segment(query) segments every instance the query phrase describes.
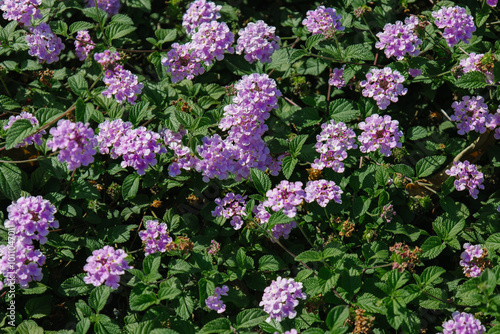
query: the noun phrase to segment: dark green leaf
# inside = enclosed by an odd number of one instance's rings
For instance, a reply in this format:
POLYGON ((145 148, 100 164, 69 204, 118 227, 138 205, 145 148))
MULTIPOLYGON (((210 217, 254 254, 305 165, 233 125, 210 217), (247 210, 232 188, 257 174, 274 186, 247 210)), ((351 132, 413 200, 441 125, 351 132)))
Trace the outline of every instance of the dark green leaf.
POLYGON ((267 319, 269 315, 261 309, 257 308, 249 309, 241 311, 237 316, 236 321, 236 328, 249 328, 254 327, 259 325, 267 319))
POLYGON ((79 31, 85 30, 89 30, 93 28, 94 28, 94 24, 84 21, 77 21, 70 25, 69 30, 70 34, 72 34, 79 31))
POLYGON ((124 179, 124 180, 122 184, 122 195, 123 199, 127 200, 132 199, 136 196, 139 189, 140 180, 140 176, 134 173, 129 175, 124 179))
POLYGON ((28 300, 25 306, 26 313, 28 314, 29 318, 36 319, 42 318, 49 315, 51 311, 52 300, 52 296, 43 296, 41 297, 33 297, 28 300))
POLYGON ((346 325, 346 321, 349 317, 349 308, 346 306, 337 306, 330 310, 327 316, 326 321, 328 328, 336 333, 342 333, 346 332, 348 328, 346 325), (341 329, 340 332, 336 330, 341 329))
POLYGON ((291 156, 287 156, 283 159, 282 164, 282 171, 284 176, 288 179, 290 178, 293 172, 298 161, 298 159, 291 156))
POLYGON ((211 321, 204 325, 198 333, 202 334, 223 333, 230 331, 231 327, 231 323, 229 319, 223 318, 218 318, 211 321))
POLYGON ((428 156, 418 161, 416 165, 416 169, 417 177, 422 178, 422 177, 426 177, 430 175, 440 168, 445 162, 446 160, 446 156, 428 156))
POLYGON ((311 250, 306 250, 308 251, 305 251, 296 256, 295 260, 298 261, 304 262, 305 263, 309 262, 320 261, 322 260, 322 256, 319 252, 311 250))
POLYGON ((470 89, 483 88, 487 86, 488 85, 486 81, 486 76, 484 73, 476 71, 472 71, 467 73, 466 73, 456 80, 455 85, 460 88, 470 89))
POLYGON ((132 26, 128 25, 112 23, 106 27, 106 34, 110 40, 112 40, 120 38, 127 35, 132 32, 136 30, 136 28, 132 26))
POLYGON ((0 191, 9 199, 13 201, 17 200, 20 196, 21 192, 21 182, 22 184, 21 175, 21 170, 14 164, 0 163, 0 191))
POLYGON ((5 144, 6 149, 10 149, 15 147, 18 144, 22 142, 30 135, 36 130, 28 119, 17 119, 8 130, 6 140, 6 146, 5 144))
POLYGON ((361 44, 354 44, 356 45, 351 45, 346 48, 345 51, 345 57, 348 58, 362 60, 374 60, 375 58, 373 54, 365 45, 361 44))
POLYGON ((76 94, 80 96, 83 96, 88 90, 88 84, 84 77, 80 74, 76 74, 68 79, 68 83, 72 91, 76 94))
POLYGON ((95 310, 97 312, 101 311, 104 308, 111 293, 111 288, 105 285, 101 285, 93 289, 90 295, 89 300, 89 306, 95 310))
POLYGON ((254 184, 256 188, 261 194, 265 195, 267 191, 271 189, 272 184, 270 179, 269 176, 262 171, 256 168, 251 168, 251 177, 254 184))
POLYGON ((432 259, 438 256, 446 247, 446 246, 441 240, 438 236, 430 236, 422 245, 422 257, 430 259, 432 259))
POLYGON ((9 97, 2 95, 0 95, 0 112, 13 110, 21 107, 18 103, 9 97))

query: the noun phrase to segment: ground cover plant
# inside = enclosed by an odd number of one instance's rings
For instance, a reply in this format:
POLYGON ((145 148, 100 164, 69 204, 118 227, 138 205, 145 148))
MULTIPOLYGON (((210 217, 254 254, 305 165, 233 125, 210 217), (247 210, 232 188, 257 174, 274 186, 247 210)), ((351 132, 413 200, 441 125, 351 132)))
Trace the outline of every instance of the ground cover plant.
POLYGON ((3 333, 311 333, 500 333, 500 191, 500 62, 500 13, 496 1, 359 0, 315 2, 295 0, 269 1, 236 0, 224 2, 173 0, 0 0, 0 199, 1 233, 0 256, 0 326, 3 333))

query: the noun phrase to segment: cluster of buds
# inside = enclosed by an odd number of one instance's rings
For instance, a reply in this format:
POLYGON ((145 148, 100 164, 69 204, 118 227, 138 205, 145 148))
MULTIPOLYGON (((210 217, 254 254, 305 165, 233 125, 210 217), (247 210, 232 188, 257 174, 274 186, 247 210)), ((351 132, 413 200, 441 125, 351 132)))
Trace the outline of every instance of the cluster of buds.
POLYGON ((346 220, 342 225, 342 227, 339 233, 340 236, 348 238, 351 237, 355 229, 355 224, 352 222, 348 220, 346 220))
POLYGON ((401 243, 396 243, 388 249, 393 253, 393 259, 395 260, 393 264, 393 269, 397 269, 402 273, 406 268, 412 273, 416 264, 420 263, 419 257, 422 252, 420 248, 416 246, 412 252, 409 246, 401 243))
POLYGON ((193 249, 194 245, 193 243, 188 237, 184 236, 178 236, 175 241, 176 242, 172 242, 167 245, 167 251, 175 251, 177 250, 186 254, 190 253, 193 249))

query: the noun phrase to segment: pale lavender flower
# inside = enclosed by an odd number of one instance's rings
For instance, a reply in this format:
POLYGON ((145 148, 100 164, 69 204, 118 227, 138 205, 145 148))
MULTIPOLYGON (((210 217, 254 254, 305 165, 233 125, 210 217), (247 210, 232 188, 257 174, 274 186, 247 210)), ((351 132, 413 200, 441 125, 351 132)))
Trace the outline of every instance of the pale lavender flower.
POLYGON ((302 188, 303 185, 301 181, 295 182, 290 182, 286 180, 282 180, 279 185, 274 188, 267 191, 266 196, 267 200, 263 202, 264 207, 271 207, 272 210, 276 212, 283 210, 283 213, 290 218, 294 218, 297 213, 297 206, 301 204, 304 199, 306 194, 302 188))
POLYGON ((103 81, 108 88, 102 92, 103 96, 110 98, 114 96, 116 101, 121 104, 126 101, 134 105, 138 95, 140 95, 144 86, 143 84, 138 82, 138 78, 128 70, 126 70, 120 65, 116 65, 113 70, 107 70, 103 79, 103 81))
POLYGON ((398 97, 407 94, 407 88, 404 88, 402 84, 406 79, 396 70, 393 71, 389 66, 382 69, 373 69, 366 75, 366 79, 359 84, 364 88, 362 92, 362 96, 373 98, 381 110, 385 110, 390 103, 398 101, 398 97))
POLYGON ((358 124, 359 129, 364 131, 357 137, 361 144, 360 151, 364 153, 369 153, 380 149, 380 153, 386 156, 390 156, 392 153, 392 149, 402 147, 400 139, 403 135, 402 131, 400 131, 398 127, 399 123, 397 120, 392 120, 390 116, 386 115, 382 117, 378 114, 374 114, 358 124))
POLYGON ((422 75, 422 70, 420 69, 414 69, 410 68, 408 71, 410 76, 415 77, 422 75))
POLYGON ((111 158, 115 159, 119 156, 116 152, 115 145, 125 133, 132 129, 133 125, 129 122, 124 122, 120 118, 112 121, 107 120, 99 124, 99 132, 96 137, 98 144, 98 149, 101 154, 110 154, 111 158))
POLYGON ((42 22, 39 26, 34 27, 30 27, 30 33, 25 36, 25 41, 31 49, 27 52, 32 56, 36 56, 39 60, 40 63, 44 61, 50 64, 59 60, 58 56, 64 48, 64 44, 63 44, 61 39, 54 34, 47 23, 42 22))
POLYGON ((443 35, 449 47, 453 47, 454 45, 458 44, 460 40, 468 43, 476 29, 473 18, 471 15, 466 14, 465 8, 454 6, 456 7, 441 8, 436 12, 432 12, 432 16, 436 19, 434 22, 439 29, 444 29, 443 35))
POLYGON ((167 230, 167 226, 164 222, 160 224, 157 220, 149 220, 145 222, 146 227, 146 231, 139 231, 139 236, 145 246, 145 256, 158 252, 164 253, 167 249, 167 245, 174 241, 169 235, 167 230))
MULTIPOLYGON (((291 329, 290 331, 286 331, 282 334, 298 334, 297 330, 296 329, 291 329)), ((280 334, 279 332, 275 332, 274 334, 280 334)))
POLYGON ((235 230, 239 230, 243 225, 243 220, 246 216, 245 210, 246 206, 246 200, 247 196, 242 196, 239 194, 229 193, 222 199, 218 198, 214 199, 217 206, 214 211, 211 212, 214 217, 223 217, 227 219, 231 219, 230 223, 235 230))
POLYGON ((345 30, 345 27, 341 25, 340 21, 342 17, 335 12, 337 11, 333 8, 325 8, 325 6, 320 6, 315 10, 309 10, 306 14, 306 19, 303 20, 302 23, 306 28, 310 32, 314 35, 317 34, 321 34, 328 38, 333 36, 337 31, 341 31, 345 30))
POLYGON ((87 257, 87 263, 83 269, 87 274, 83 279, 86 284, 91 284, 95 286, 99 286, 103 284, 117 290, 119 284, 120 276, 124 274, 126 269, 131 269, 126 260, 127 255, 125 251, 121 249, 116 250, 110 246, 104 246, 103 248, 92 252, 92 256, 87 257))
POLYGON ((375 43, 375 47, 378 49, 383 50, 387 58, 394 56, 399 60, 402 60, 406 54, 413 56, 418 56, 420 52, 418 46, 422 44, 422 40, 418 36, 415 31, 415 30, 419 23, 417 16, 412 16, 405 19, 405 22, 398 21, 394 24, 387 23, 384 27, 383 32, 379 32, 377 35, 380 41, 375 43))
POLYGON ((259 304, 259 306, 263 306, 265 312, 269 313, 269 317, 265 320, 269 322, 273 319, 279 322, 286 318, 292 319, 296 317, 297 313, 294 309, 299 303, 299 299, 305 299, 307 298, 306 294, 301 291, 303 286, 301 282, 295 282, 293 278, 288 279, 279 277, 277 279, 272 281, 271 285, 265 288, 262 300, 259 304))
POLYGON ((193 35, 191 45, 197 58, 208 66, 209 66, 213 63, 215 59, 221 61, 224 57, 224 53, 235 53, 232 45, 234 42, 234 35, 230 30, 226 23, 222 22, 212 21, 210 22, 206 22, 201 24, 198 29, 193 35))
POLYGON ((3 281, 5 285, 15 284, 19 284, 21 288, 28 288, 28 284, 32 281, 41 281, 43 277, 42 270, 46 258, 41 251, 35 249, 33 245, 26 244, 18 240, 16 242, 5 245, 0 245, 0 273, 3 277, 3 281), (11 261, 13 257, 15 261, 11 261))
MULTIPOLYGON (((97 0, 97 7, 103 10, 110 16, 117 14, 121 7, 120 0, 97 0)), ((91 7, 95 7, 95 0, 86 0, 87 4, 86 5, 87 8, 91 7)))
POLYGON ((74 44, 75 46, 75 50, 77 57, 78 55, 79 60, 83 61, 87 58, 89 54, 95 47, 95 43, 92 41, 88 31, 87 30, 78 31, 74 44))
POLYGON ((330 86, 334 86, 339 89, 345 86, 345 82, 343 77, 343 73, 346 65, 344 65, 340 68, 333 68, 331 74, 330 74, 328 83, 330 86))
POLYGON ((466 277, 476 277, 480 276, 483 270, 474 262, 483 257, 484 253, 483 248, 479 245, 473 245, 466 243, 462 246, 465 250, 461 255, 460 265, 463 267, 463 271, 466 277))
POLYGON ((250 63, 257 61, 264 63, 271 63, 271 56, 275 51, 279 49, 279 43, 280 39, 275 34, 276 27, 267 25, 264 21, 260 20, 255 23, 249 23, 246 28, 240 30, 238 33, 240 37, 237 39, 236 53, 240 54, 245 50, 245 54, 244 58, 250 63))
MULTIPOLYGON (((252 74, 243 76, 234 86, 237 91, 237 95, 233 98, 233 102, 244 107, 255 108, 262 112, 269 112, 273 109, 278 109, 277 98, 281 96, 281 94, 274 79, 270 78, 267 74, 260 74, 254 73, 252 74)), ((263 116, 260 120, 262 121, 268 118, 263 116)))
MULTIPOLYGON (((10 116, 7 124, 2 129, 6 130, 10 129, 16 120, 23 119, 28 119, 33 126, 38 126, 39 124, 37 118, 30 113, 22 111, 19 115, 14 116, 10 116)), ((46 132, 43 130, 29 136, 25 139, 19 143, 15 145, 15 148, 26 146, 33 144, 40 145, 42 144, 42 137, 46 132)))
POLYGON ((322 207, 326 207, 328 203, 332 200, 339 204, 342 204, 341 195, 343 192, 340 187, 336 185, 335 181, 329 181, 322 179, 324 180, 320 180, 308 181, 305 188, 305 201, 309 203, 315 201, 322 207))
POLYGON ((486 329, 483 324, 471 314, 456 311, 452 315, 453 319, 447 321, 442 324, 443 332, 437 334, 482 334, 486 332, 486 329))
POLYGON ((222 302, 221 297, 222 296, 227 296, 227 291, 228 293, 229 289, 226 285, 223 285, 222 288, 218 287, 215 288, 214 295, 208 297, 205 301, 206 304, 209 309, 217 311, 219 314, 224 312, 226 308, 226 305, 222 302))
POLYGON ((463 162, 454 162, 454 165, 450 169, 445 171, 447 175, 456 177, 454 184, 457 191, 462 191, 468 189, 471 196, 475 199, 477 199, 479 191, 478 189, 484 189, 483 180, 483 173, 479 172, 476 165, 472 164, 467 160, 463 162))
POLYGON ((22 25, 29 26, 31 25, 31 20, 41 19, 42 15, 38 7, 43 2, 40 0, 2 0, 0 3, 0 10, 4 12, 2 17, 6 20, 11 21, 16 21, 22 25))
POLYGON ((104 51, 100 53, 96 53, 93 58, 106 70, 112 70, 118 63, 121 59, 120 55, 117 51, 113 52, 109 50, 104 51))
POLYGON ((455 112, 450 118, 453 121, 457 122, 458 134, 462 135, 472 131, 480 133, 486 132, 486 128, 492 120, 493 115, 489 114, 488 107, 484 102, 484 98, 480 96, 474 97, 464 96, 460 102, 453 102, 452 107, 455 112))
POLYGON ((219 12, 222 8, 222 5, 217 5, 211 1, 201 0, 196 0, 190 4, 186 12, 183 16, 183 20, 182 25, 185 28, 188 35, 192 35, 201 24, 208 22, 215 21, 221 17, 219 12))
POLYGON ((472 52, 465 58, 460 60, 459 66, 460 66, 464 74, 473 71, 478 71, 484 73, 486 76, 486 82, 490 84, 494 83, 494 75, 491 70, 486 68, 482 63, 483 58, 485 54, 477 54, 472 52))
POLYGON ((181 45, 177 43, 173 43, 170 50, 167 54, 167 56, 161 60, 162 65, 166 67, 167 72, 172 76, 172 82, 175 83, 184 79, 192 80, 196 76, 204 73, 205 69, 202 65, 201 60, 196 57, 196 52, 191 43, 181 45))

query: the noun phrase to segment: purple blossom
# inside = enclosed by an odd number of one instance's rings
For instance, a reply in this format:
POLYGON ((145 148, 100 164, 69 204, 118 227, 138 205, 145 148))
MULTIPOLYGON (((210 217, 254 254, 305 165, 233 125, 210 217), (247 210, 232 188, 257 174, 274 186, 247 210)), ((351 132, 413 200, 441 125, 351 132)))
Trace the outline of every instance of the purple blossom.
MULTIPOLYGON (((97 7, 103 10, 110 16, 117 14, 121 7, 120 0, 97 0, 97 7)), ((85 0, 87 1, 86 8, 93 7, 95 7, 95 0, 85 0)))
POLYGON ((182 139, 187 133, 187 131, 181 128, 178 132, 174 132, 168 129, 163 129, 160 134, 164 141, 164 142, 168 149, 173 151, 174 155, 174 161, 169 167, 169 176, 174 177, 181 173, 180 169, 191 170, 195 166, 199 159, 195 156, 191 154, 190 148, 184 145, 182 139))
POLYGON ((468 277, 477 277, 481 275, 482 269, 474 262, 484 256, 483 248, 479 245, 473 245, 466 243, 462 246, 465 250, 461 255, 461 261, 459 262, 463 269, 464 274, 468 277))
POLYGON ((457 191, 462 191, 468 189, 471 196, 475 199, 477 199, 479 191, 478 189, 484 189, 483 180, 483 173, 479 172, 476 165, 472 164, 468 161, 460 162, 454 162, 454 165, 450 169, 445 171, 447 175, 456 177, 454 184, 457 191))
POLYGON ((383 206, 381 215, 380 216, 385 222, 390 223, 395 216, 396 214, 396 212, 395 212, 392 204, 388 204, 388 205, 383 206))
POLYGON ((485 68, 482 63, 483 58, 485 54, 477 54, 472 52, 466 57, 468 58, 461 59, 459 64, 464 74, 473 71, 483 72, 486 76, 486 82, 490 84, 494 83, 494 75, 490 69, 485 68))
POLYGON ((415 77, 422 75, 422 70, 420 69, 414 69, 410 68, 408 71, 410 76, 415 77))
POLYGON ((471 15, 466 14, 465 8, 454 6, 456 7, 441 8, 436 12, 432 12, 432 16, 436 19, 434 22, 439 29, 444 29, 443 35, 449 47, 453 47, 454 45, 458 44, 460 40, 468 44, 470 39, 472 38, 472 34, 476 29, 473 19, 471 15))
POLYGON ((217 311, 219 314, 224 312, 226 308, 226 305, 222 302, 221 297, 222 296, 227 296, 227 291, 228 293, 229 289, 226 285, 223 285, 222 288, 218 287, 215 288, 214 295, 208 297, 205 301, 206 304, 209 309, 217 311))
POLYGON ((367 153, 379 150, 382 155, 389 156, 392 154, 392 149, 402 147, 402 145, 399 141, 403 134, 398 127, 399 122, 396 120, 393 121, 389 115, 382 116, 374 114, 358 124, 359 129, 364 131, 357 137, 361 144, 360 149, 361 153, 367 153))
POLYGON ((332 200, 339 204, 342 204, 341 195, 343 192, 340 187, 336 185, 335 181, 319 180, 310 181, 306 184, 305 191, 305 201, 309 203, 315 201, 322 207, 326 207, 328 203, 332 200))
POLYGON ((245 54, 244 58, 250 63, 257 61, 264 63, 271 63, 271 56, 275 51, 279 49, 279 43, 280 39, 275 34, 276 27, 268 26, 264 21, 260 20, 255 23, 249 23, 246 28, 240 30, 238 33, 240 37, 237 39, 236 53, 240 54, 245 50, 245 54))
POLYGON ((32 56, 36 56, 39 60, 40 63, 44 61, 50 64, 59 60, 58 56, 64 48, 64 44, 63 44, 61 39, 54 34, 47 23, 42 22, 37 27, 29 27, 30 33, 25 36, 25 41, 31 49, 27 52, 32 56))
POLYGON ((265 312, 269 313, 269 317, 265 320, 269 322, 274 319, 279 322, 286 318, 292 319, 296 317, 297 313, 294 309, 299 303, 298 299, 305 299, 307 298, 306 294, 302 292, 302 282, 295 282, 293 278, 288 279, 279 277, 277 279, 272 281, 271 285, 265 288, 262 300, 259 304, 259 306, 263 306, 265 312))
POLYGON ((406 79, 396 70, 393 71, 389 66, 382 69, 373 69, 366 75, 366 79, 359 84, 364 88, 362 92, 362 96, 373 98, 381 110, 385 110, 390 103, 398 101, 398 97, 407 94, 407 88, 404 88, 402 84, 406 79))
POLYGON ((59 228, 59 222, 55 220, 54 215, 57 211, 54 205, 40 196, 29 196, 27 197, 21 197, 16 201, 7 207, 8 219, 4 221, 4 226, 8 229, 13 228, 15 236, 17 241, 27 245, 37 241, 41 244, 46 244, 49 228, 59 228))
POLYGON ((98 142, 98 149, 101 154, 110 154, 111 158, 115 159, 119 156, 116 152, 115 146, 123 135, 132 129, 133 125, 129 122, 123 122, 120 118, 112 121, 107 120, 99 124, 99 132, 96 138, 98 142))
POLYGON ((5 285, 9 285, 12 283, 19 284, 21 288, 28 288, 28 284, 32 281, 41 281, 43 277, 42 271, 42 267, 45 262, 45 257, 41 251, 35 249, 33 245, 26 244, 19 240, 18 239, 15 243, 6 245, 0 245, 0 274, 4 277, 3 281, 5 285), (15 258, 14 263, 12 263, 12 258, 15 258))
POLYGON ((120 55, 117 51, 113 52, 109 50, 104 51, 100 53, 96 53, 93 58, 106 70, 113 69, 118 63, 121 59, 120 55))
MULTIPOLYGON (((2 128, 7 131, 17 120, 21 119, 25 119, 29 120, 31 124, 35 127, 39 125, 37 118, 30 113, 22 111, 19 115, 14 116, 10 116, 7 124, 2 128)), ((43 130, 29 136, 25 139, 19 143, 15 145, 15 148, 26 146, 33 144, 40 145, 42 144, 42 137, 46 132, 43 130)))
POLYGON ((126 260, 127 255, 125 251, 121 249, 116 250, 110 246, 104 246, 103 248, 92 252, 92 256, 87 257, 87 263, 83 269, 87 274, 83 279, 86 284, 91 284, 95 286, 99 286, 103 284, 117 290, 119 284, 120 276, 124 274, 126 269, 131 269, 126 260))
POLYGON ((492 120, 493 115, 489 114, 488 107, 484 102, 484 98, 480 96, 474 97, 464 96, 461 102, 452 102, 452 107, 455 112, 450 118, 453 121, 457 122, 458 134, 463 135, 471 131, 482 133, 486 132, 486 127, 492 120))
POLYGON ((331 168, 338 173, 342 173, 344 170, 343 160, 347 159, 347 150, 357 148, 355 141, 356 136, 353 130, 349 128, 342 122, 337 123, 333 120, 330 121, 321 125, 322 132, 316 136, 317 142, 315 146, 316 151, 321 154, 319 159, 315 159, 313 164, 310 164, 312 168, 321 170, 325 168, 331 168))
POLYGON ((481 334, 485 333, 486 329, 481 323, 481 322, 472 315, 464 312, 459 312, 457 311, 452 314, 453 319, 447 321, 442 324, 443 332, 437 334, 481 334))
POLYGON ((328 83, 330 86, 334 86, 339 89, 345 86, 345 82, 343 77, 343 73, 346 65, 344 65, 340 68, 333 68, 331 74, 330 74, 328 83))
POLYGON ((220 250, 220 243, 214 240, 211 240, 211 243, 208 249, 207 250, 208 254, 214 255, 218 253, 220 250))
POLYGON ((295 218, 297 211, 297 206, 301 204, 304 199, 306 194, 302 188, 303 185, 301 181, 295 182, 291 182, 284 180, 282 180, 279 185, 272 189, 267 191, 266 196, 267 200, 263 202, 264 207, 270 207, 273 211, 277 212, 283 209, 283 213, 290 218, 295 218))
POLYGON ((306 19, 303 20, 302 23, 306 28, 310 32, 314 35, 317 34, 322 34, 327 38, 331 37, 338 31, 342 31, 346 28, 341 25, 340 21, 342 17, 336 13, 336 10, 332 8, 325 8, 325 6, 320 6, 315 10, 311 10, 307 11, 306 15, 306 19))
POLYGON ((406 54, 413 56, 418 56, 420 52, 418 46, 422 44, 422 40, 418 36, 415 31, 415 30, 419 23, 417 16, 412 16, 405 19, 405 22, 398 21, 394 24, 387 23, 384 27, 383 32, 379 32, 377 35, 380 41, 375 43, 375 47, 378 49, 383 50, 387 58, 394 56, 399 60, 402 60, 406 54))
POLYGON ((223 217, 227 219, 231 219, 231 224, 235 230, 239 230, 243 225, 243 220, 246 216, 245 210, 246 208, 246 200, 247 196, 241 196, 240 194, 228 193, 222 200, 216 197, 215 202, 217 206, 214 211, 211 212, 214 217, 223 217))
POLYGON ((196 57, 206 65, 209 66, 213 63, 214 59, 221 60, 224 58, 224 53, 234 53, 234 49, 230 46, 234 43, 234 35, 230 30, 226 23, 222 22, 212 21, 203 23, 199 26, 198 31, 193 34, 192 39, 191 46, 194 50, 196 57))
POLYGON ((190 4, 186 12, 183 16, 183 20, 182 25, 185 28, 188 35, 192 35, 201 24, 204 23, 214 21, 220 18, 221 16, 219 12, 223 7, 210 1, 202 0, 196 0, 190 4))
POLYGON ((115 98, 118 103, 123 103, 126 99, 130 104, 135 104, 136 97, 142 93, 143 84, 138 82, 137 76, 126 70, 120 65, 116 65, 113 70, 106 70, 103 81, 107 86, 106 90, 102 92, 103 96, 110 98, 114 95, 115 98))
POLYGON ((166 67, 167 72, 172 76, 172 82, 175 83, 186 78, 192 80, 195 76, 203 74, 206 71, 201 62, 196 56, 196 52, 193 47, 192 43, 182 44, 174 43, 171 50, 168 52, 166 57, 161 60, 162 65, 166 67))
POLYGON ((489 6, 494 7, 496 7, 498 3, 498 0, 487 0, 486 2, 489 6))
POLYGON ((78 55, 79 60, 84 61, 88 56, 91 50, 95 49, 95 43, 92 41, 88 31, 87 30, 78 31, 74 44, 75 46, 75 50, 77 57, 78 55))
MULTIPOLYGON (((233 86, 237 91, 237 95, 233 98, 233 102, 242 106, 245 107, 258 109, 261 113, 270 111, 278 108, 277 102, 277 98, 281 96, 281 93, 277 87, 276 82, 266 74, 258 74, 254 73, 254 74, 244 76, 233 86)), ((267 117, 263 117, 260 121, 267 119, 267 117)))
POLYGON ((41 19, 42 15, 38 8, 42 2, 41 0, 2 0, 0 3, 0 10, 4 12, 2 17, 6 20, 11 21, 16 21, 22 25, 29 26, 31 25, 31 20, 41 19))
POLYGON ((145 246, 145 256, 158 252, 164 253, 167 249, 167 245, 171 243, 173 240, 169 235, 167 231, 167 226, 164 222, 160 224, 157 220, 149 220, 145 223, 146 227, 146 231, 139 231, 139 236, 144 244, 145 246))
POLYGON ((86 166, 94 161, 94 156, 96 153, 97 140, 94 136, 94 131, 90 128, 88 123, 84 123, 80 122, 74 123, 68 120, 59 120, 57 124, 57 128, 52 128, 50 131, 52 138, 47 141, 47 147, 53 151, 60 150, 58 157, 59 161, 68 163, 68 170, 75 170, 81 166, 81 165, 86 166))

